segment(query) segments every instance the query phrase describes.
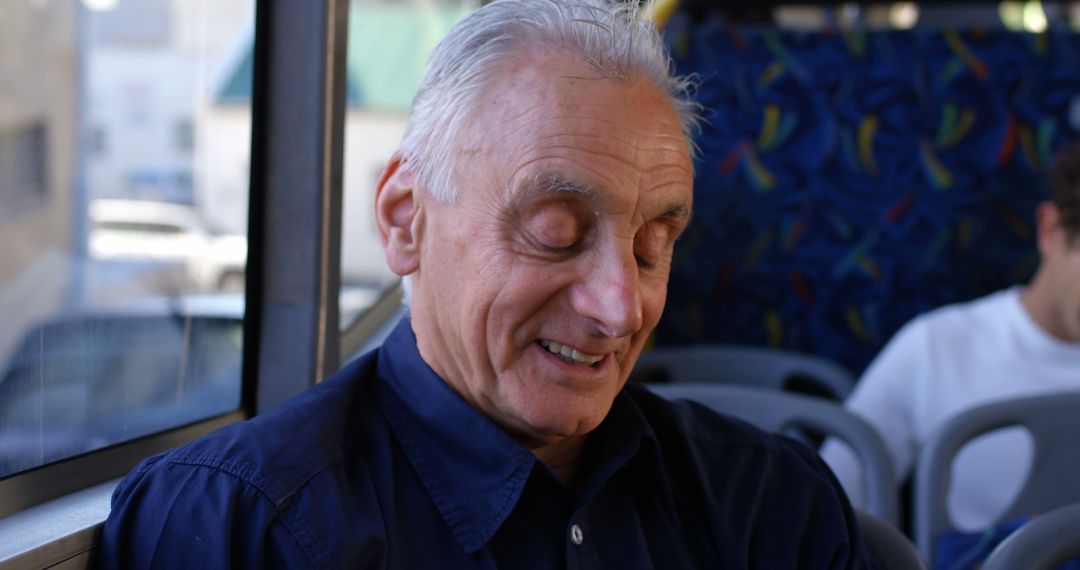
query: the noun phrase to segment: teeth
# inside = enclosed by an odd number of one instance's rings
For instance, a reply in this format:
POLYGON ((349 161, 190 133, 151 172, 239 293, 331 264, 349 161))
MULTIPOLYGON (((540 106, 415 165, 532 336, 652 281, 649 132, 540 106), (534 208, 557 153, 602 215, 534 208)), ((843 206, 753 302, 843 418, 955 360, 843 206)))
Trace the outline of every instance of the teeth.
POLYGON ((540 344, 551 353, 561 357, 564 361, 591 366, 602 360, 603 355, 593 355, 579 351, 573 347, 555 342, 541 339, 540 344))

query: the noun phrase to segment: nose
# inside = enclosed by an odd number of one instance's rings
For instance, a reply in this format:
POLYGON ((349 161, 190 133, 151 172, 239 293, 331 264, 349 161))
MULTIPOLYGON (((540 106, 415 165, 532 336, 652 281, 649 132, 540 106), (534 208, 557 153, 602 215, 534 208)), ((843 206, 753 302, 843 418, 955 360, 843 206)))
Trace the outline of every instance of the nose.
POLYGON ((609 337, 626 337, 640 330, 643 322, 641 289, 637 262, 633 253, 633 244, 627 247, 611 247, 595 253, 582 269, 579 284, 574 288, 571 300, 576 312, 592 320, 602 335, 609 337))

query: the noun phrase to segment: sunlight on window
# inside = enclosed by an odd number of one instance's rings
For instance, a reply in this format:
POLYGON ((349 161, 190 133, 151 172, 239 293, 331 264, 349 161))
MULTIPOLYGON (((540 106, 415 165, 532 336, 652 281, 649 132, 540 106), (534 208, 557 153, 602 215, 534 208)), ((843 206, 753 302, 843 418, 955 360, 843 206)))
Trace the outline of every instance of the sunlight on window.
POLYGON ((251 66, 237 56, 250 48, 254 14, 253 0, 85 0, 80 3, 39 0, 0 4, 0 226, 0 312, 5 318, 0 324, 0 477, 105 446, 230 411, 239 404, 246 233, 250 109, 228 99, 229 81, 251 81, 251 66))
POLYGON ((350 6, 346 127, 345 134, 344 182, 341 273, 342 277, 341 327, 348 328, 380 291, 397 280, 386 264, 373 217, 373 203, 375 184, 391 154, 397 147, 405 128, 412 99, 423 73, 428 54, 457 21, 476 8, 478 3, 458 0, 432 2, 415 0, 395 3, 373 0, 353 0, 350 6))

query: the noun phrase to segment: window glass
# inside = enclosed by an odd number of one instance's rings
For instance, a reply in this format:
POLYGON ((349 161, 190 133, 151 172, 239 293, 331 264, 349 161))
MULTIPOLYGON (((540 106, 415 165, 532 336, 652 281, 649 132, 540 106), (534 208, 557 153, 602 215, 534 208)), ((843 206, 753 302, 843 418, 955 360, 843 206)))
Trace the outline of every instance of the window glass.
POLYGON ((251 50, 255 0, 13 0, 0 4, 0 269, 0 477, 105 446, 227 412, 239 405, 250 125, 250 107, 236 103, 229 89, 236 83, 251 84, 251 66, 242 59, 251 50))
POLYGON ((342 293, 340 304, 342 328, 348 328, 370 303, 377 299, 384 288, 396 282, 396 277, 387 266, 379 240, 373 215, 374 188, 382 169, 400 141, 406 124, 412 99, 419 83, 430 51, 462 17, 479 6, 479 1, 445 0, 440 1, 422 0, 391 1, 385 0, 352 0, 350 7, 346 125, 344 153, 344 208, 342 224, 342 293))

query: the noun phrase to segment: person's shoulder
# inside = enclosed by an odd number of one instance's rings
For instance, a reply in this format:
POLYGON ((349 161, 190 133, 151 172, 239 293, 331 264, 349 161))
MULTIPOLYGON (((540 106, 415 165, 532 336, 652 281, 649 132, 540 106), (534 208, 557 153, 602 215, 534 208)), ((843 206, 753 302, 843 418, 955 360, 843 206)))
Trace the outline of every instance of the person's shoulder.
POLYGON ((359 513, 379 513, 367 488, 346 489, 339 472, 347 458, 353 469, 364 469, 362 438, 366 429, 373 429, 374 406, 370 401, 374 356, 365 356, 326 381, 252 420, 233 424, 177 449, 146 459, 120 482, 113 494, 111 512, 101 531, 97 556, 99 565, 110 567, 174 567, 184 559, 184 565, 266 567, 335 567, 325 559, 340 551, 332 542, 346 536, 358 545, 379 533, 379 521, 374 515, 346 534, 325 536, 315 531, 328 514, 339 512, 342 503, 350 501, 359 513))
POLYGON ((645 415, 665 453, 673 453, 710 456, 735 453, 753 458, 763 472, 771 472, 781 466, 828 481, 829 477, 816 455, 809 447, 788 437, 766 431, 741 419, 718 412, 700 403, 691 401, 670 401, 641 386, 628 386, 628 392, 645 415))
POLYGON ((630 386, 628 390, 655 432, 670 490, 681 516, 704 530, 716 544, 736 544, 763 567, 839 567, 861 567, 865 558, 851 508, 836 479, 811 447, 785 436, 768 432, 739 419, 721 414, 693 401, 668 401, 640 386, 630 386))
POLYGON ((967 337, 974 328, 992 327, 1003 321, 1003 316, 1009 313, 1002 310, 1008 304, 1017 302, 1018 289, 1010 288, 967 301, 953 303, 941 306, 916 317, 901 329, 901 333, 911 334, 917 331, 924 334, 941 335, 958 334, 967 337))
POLYGON ((271 410, 252 419, 227 426, 192 442, 145 461, 124 483, 147 478, 184 478, 194 471, 211 471, 228 476, 222 480, 241 486, 249 486, 275 504, 281 504, 317 474, 340 463, 352 449, 350 443, 355 440, 361 418, 372 416, 367 409, 373 407, 369 388, 374 374, 374 354, 367 355, 347 366, 338 373, 271 410))

